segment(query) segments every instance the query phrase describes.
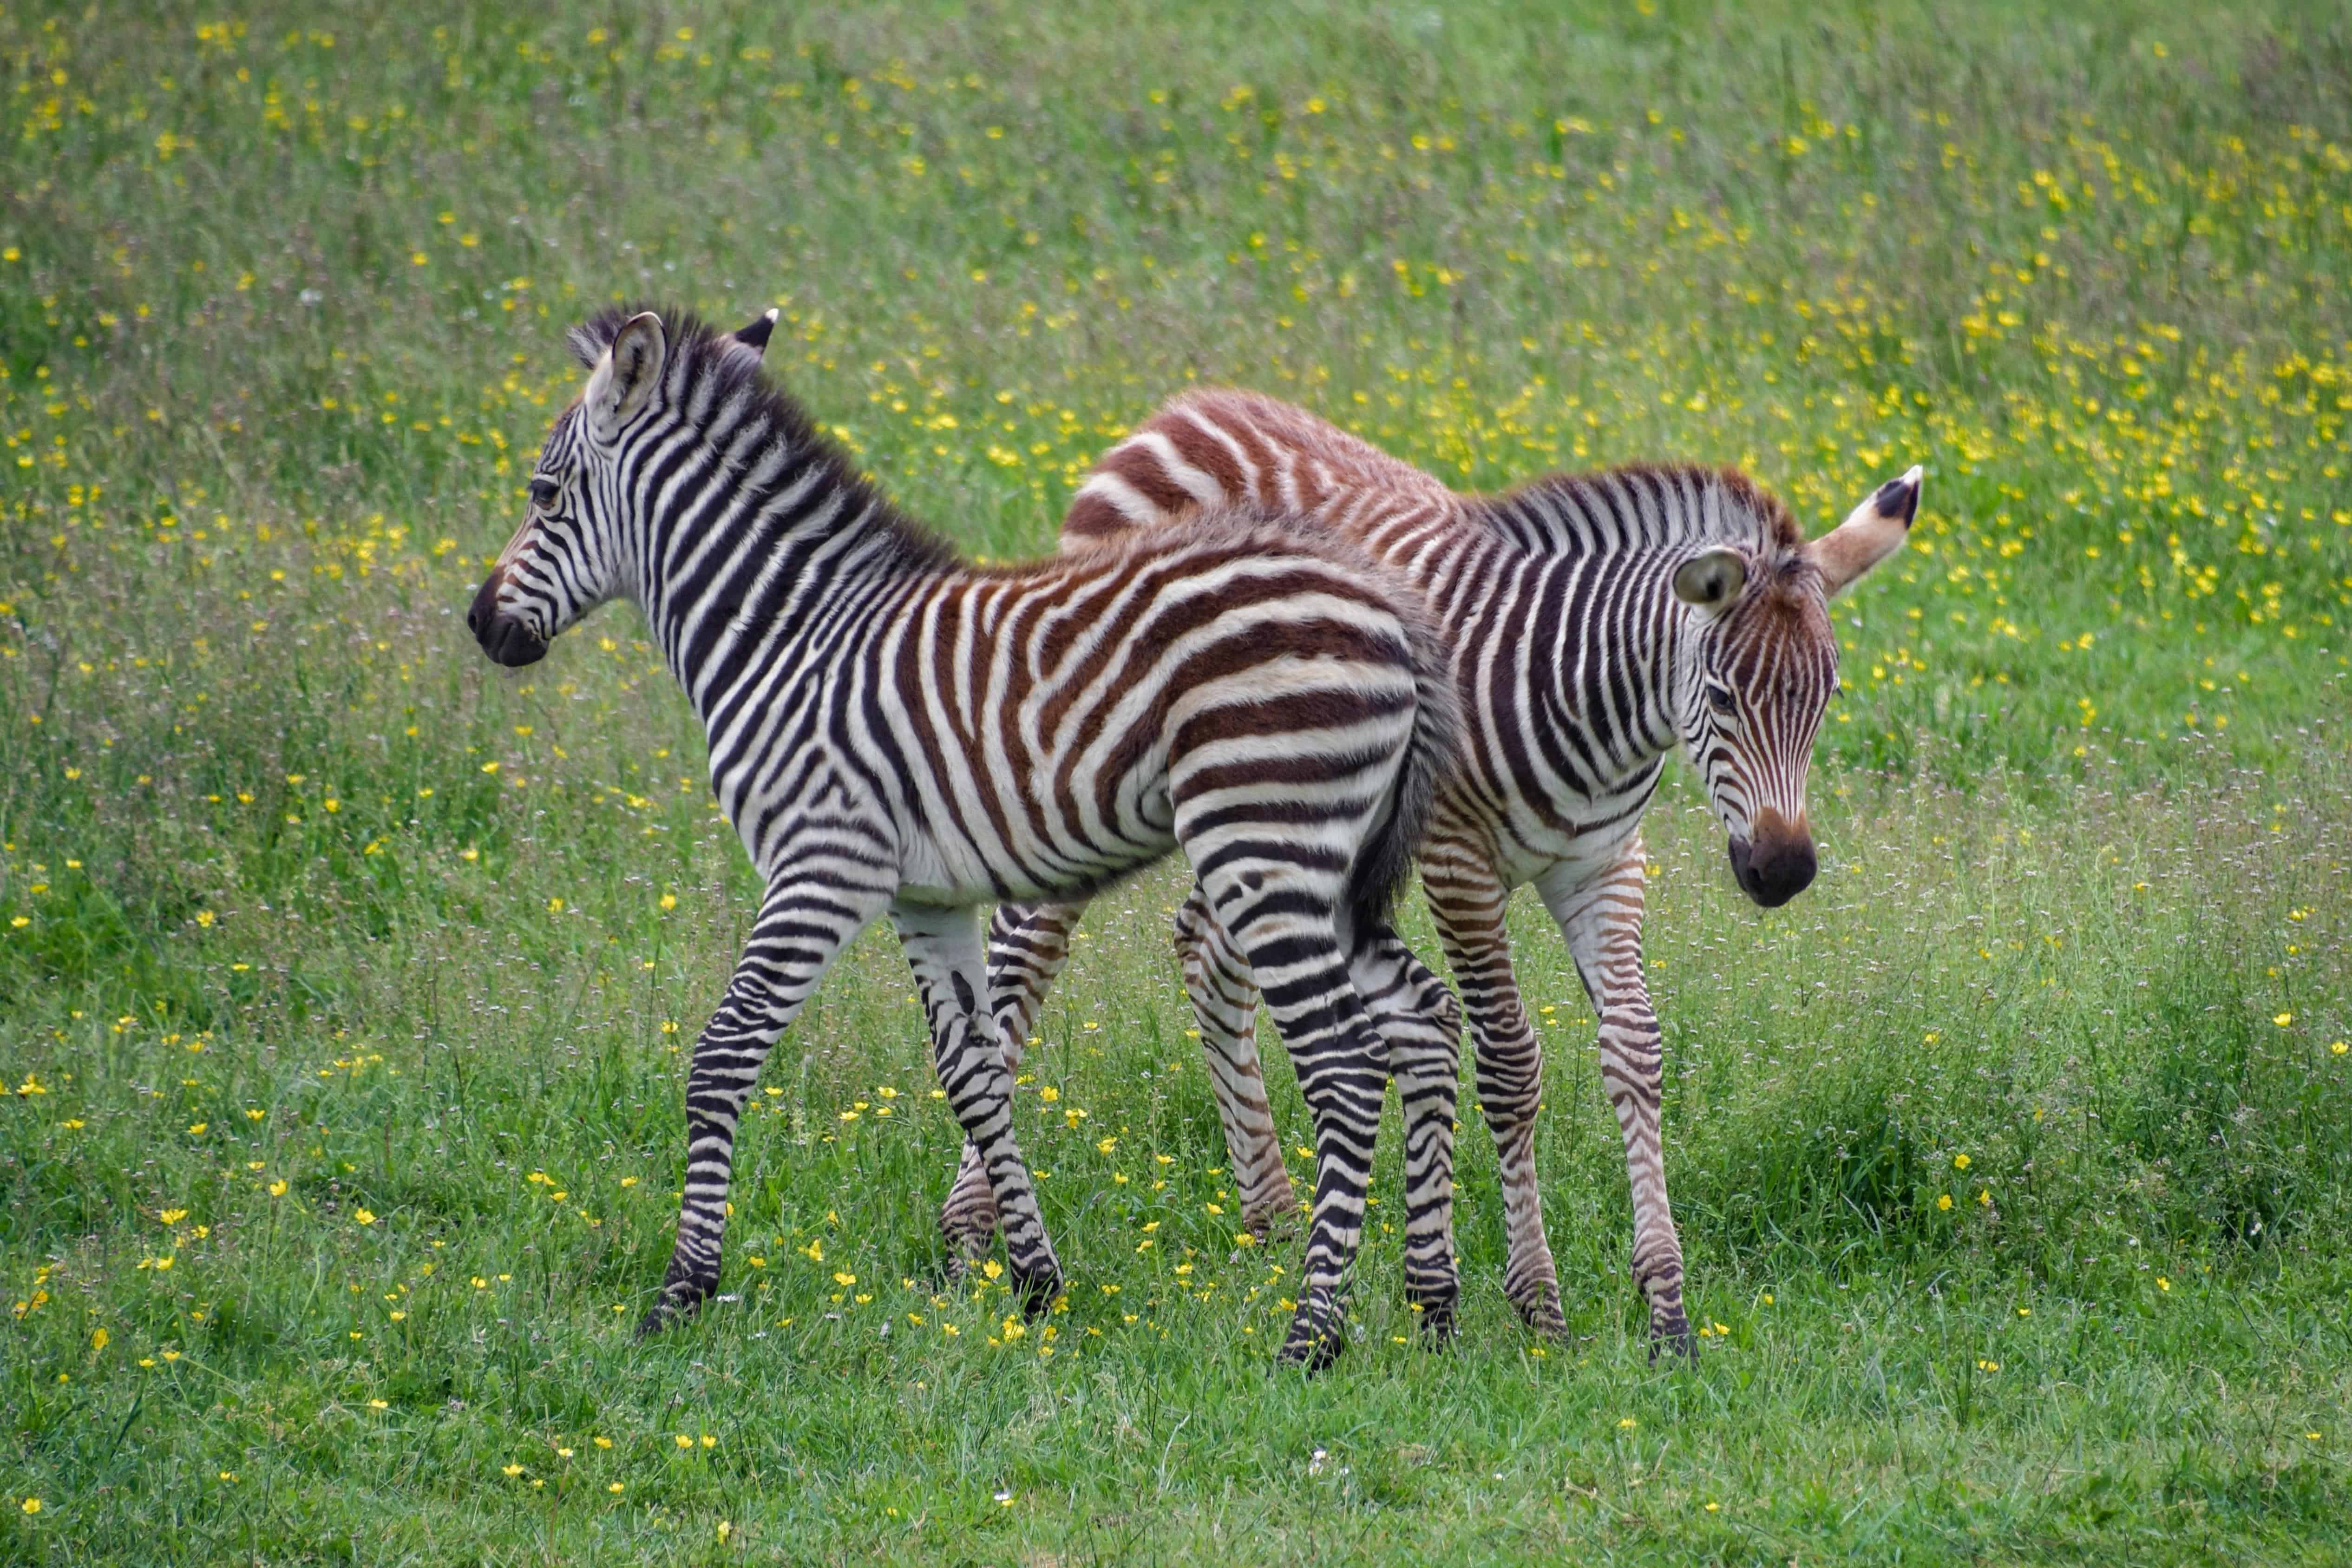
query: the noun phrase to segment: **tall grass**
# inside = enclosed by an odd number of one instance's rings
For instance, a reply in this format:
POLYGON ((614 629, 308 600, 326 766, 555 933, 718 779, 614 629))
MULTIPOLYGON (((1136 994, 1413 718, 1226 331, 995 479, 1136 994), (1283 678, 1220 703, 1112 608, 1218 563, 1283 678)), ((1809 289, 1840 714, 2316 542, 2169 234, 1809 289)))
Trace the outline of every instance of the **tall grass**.
MULTIPOLYGON (((2343 1552, 2352 1072, 2346 742, 2352 33, 2331 9, 1702 7, 1615 8, 762 9, 252 8, 218 17, 0 10, 0 1234, 15 1315, 0 1332, 6 1552, 36 1562, 1227 1557, 2306 1557, 2343 1552), (634 621, 606 611, 521 677, 491 671, 461 630, 464 596, 517 515, 529 453, 575 384, 562 327, 615 295, 786 315, 771 363, 898 497, 978 554, 1042 551, 1093 454, 1187 381, 1226 378, 1297 399, 1465 487, 1640 456, 1743 462, 1818 525, 1915 459, 1930 472, 1914 549, 1838 609, 1845 677, 1814 780, 1824 874, 1798 904, 1759 914, 1730 889, 1704 808, 1678 780, 1653 813, 1650 956, 1668 1041, 1668 1164, 1706 1344, 1696 1372, 1645 1364, 1616 1133, 1589 1068, 1590 1007, 1537 907, 1514 909, 1518 967, 1552 1058, 1541 1157, 1574 1337, 1531 1341, 1501 1301, 1494 1158, 1466 1110, 1460 1206, 1468 1311, 1453 1353, 1413 1346, 1391 1232, 1375 1222, 1341 1366, 1311 1384, 1266 1376, 1292 1253, 1235 1246, 1216 1121, 1163 942, 1178 868, 1103 901, 1047 1013, 1022 1134, 1074 1285, 1067 1311, 1013 1337, 1001 1285, 942 1288, 930 1218, 955 1157, 897 953, 870 935, 841 964, 772 1066, 744 1140, 727 1292, 701 1323, 642 1348, 625 1338, 669 1248, 684 1058, 741 939, 751 880, 704 785, 698 737, 634 621)), ((1278 1051, 1268 1053, 1284 1127, 1305 1124, 1278 1051)))

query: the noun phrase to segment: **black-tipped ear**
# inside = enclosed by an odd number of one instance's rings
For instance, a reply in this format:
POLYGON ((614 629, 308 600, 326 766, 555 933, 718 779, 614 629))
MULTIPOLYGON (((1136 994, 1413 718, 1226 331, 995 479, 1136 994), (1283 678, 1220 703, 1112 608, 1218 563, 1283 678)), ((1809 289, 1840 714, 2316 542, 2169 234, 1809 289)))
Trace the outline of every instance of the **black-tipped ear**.
POLYGON ((750 323, 736 331, 733 336, 737 343, 751 350, 754 354, 762 357, 780 314, 776 308, 772 307, 750 323))

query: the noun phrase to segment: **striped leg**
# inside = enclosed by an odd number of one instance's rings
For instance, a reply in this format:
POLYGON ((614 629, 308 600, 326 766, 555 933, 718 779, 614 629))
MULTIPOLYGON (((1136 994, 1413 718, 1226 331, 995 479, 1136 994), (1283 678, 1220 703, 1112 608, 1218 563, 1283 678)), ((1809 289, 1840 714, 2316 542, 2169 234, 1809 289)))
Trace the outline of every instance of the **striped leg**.
POLYGON ((1196 864, 1214 867, 1202 876, 1202 889, 1217 918, 1244 954, 1294 1064, 1302 1092, 1315 1118, 1318 1168, 1298 1306, 1278 1359, 1313 1371, 1329 1365, 1344 1345, 1340 1295, 1360 1241, 1371 1163, 1387 1078, 1385 1047, 1349 975, 1328 879, 1289 868, 1274 868, 1187 844, 1196 864))
POLYGON ((1257 990, 1246 961, 1215 919, 1197 887, 1175 917, 1175 942, 1186 988, 1198 1025, 1240 1200, 1244 1226, 1263 1237, 1297 1214, 1297 1201, 1268 1101, 1256 1042, 1257 990))
POLYGON ((721 1004, 696 1043, 687 1089, 688 1161, 677 1237, 660 1297, 637 1327, 641 1338, 693 1311, 716 1290, 719 1279, 734 1137, 741 1108, 768 1054, 849 939, 887 905, 887 890, 843 889, 837 877, 777 880, 771 887, 721 1004))
MULTIPOLYGON (((989 925, 987 965, 989 1004, 1007 1067, 1015 1073, 1049 987, 1067 963, 1070 939, 1087 906, 1080 902, 1027 906, 1003 905, 997 909, 989 925)), ((964 1265, 987 1254, 999 1221, 994 1197, 975 1144, 967 1139, 956 1177, 939 1217, 950 1269, 959 1273, 964 1265)))
POLYGON ((901 902, 892 905, 891 914, 922 999, 941 1086, 983 1165, 1003 1226, 1012 1286, 1026 1311, 1042 1311, 1062 1289, 1062 1278, 1012 1125, 1013 1073, 994 1032, 994 1019, 981 1004, 987 979, 978 909, 924 906, 901 902))
POLYGON ((1662 1039, 1643 973, 1643 852, 1637 836, 1623 858, 1606 876, 1580 886, 1537 886, 1562 931, 1599 1018, 1599 1054, 1602 1085, 1618 1120, 1625 1150, 1633 1217, 1633 1272, 1649 1302, 1653 1361, 1663 1345, 1696 1361, 1698 1350, 1684 1311, 1682 1256, 1664 1180, 1660 1121, 1662 1039))
POLYGON ((1459 1089, 1461 1013, 1452 994, 1391 929, 1377 934, 1358 952, 1350 967, 1353 982, 1378 1022, 1399 1092, 1404 1136, 1405 1280, 1408 1300, 1420 1312, 1423 1331, 1443 1339, 1454 1332, 1460 1289, 1454 1236, 1454 1139, 1459 1089))
MULTIPOLYGON (((1423 1313, 1423 1329, 1443 1335, 1454 1329, 1459 1292, 1453 1234, 1453 1137, 1458 1089, 1460 1013, 1450 992, 1391 931, 1369 942, 1350 964, 1351 982, 1375 1019, 1399 1088, 1406 1135, 1406 1281, 1409 1299, 1423 1313)), ((1254 1036, 1257 991, 1249 968, 1197 890, 1177 916, 1177 942, 1211 1069, 1244 1206, 1244 1222, 1255 1227, 1296 1205, 1268 1105, 1254 1036)))
POLYGON ((1503 916, 1509 894, 1482 847, 1464 837, 1433 835, 1423 845, 1422 865, 1424 890, 1471 1024, 1480 1109, 1496 1143, 1507 1237, 1506 1294, 1530 1327, 1549 1335, 1566 1336, 1557 1272, 1544 1228, 1534 1153, 1534 1137, 1542 1090, 1543 1060, 1540 1046, 1528 1021, 1511 967, 1503 916))

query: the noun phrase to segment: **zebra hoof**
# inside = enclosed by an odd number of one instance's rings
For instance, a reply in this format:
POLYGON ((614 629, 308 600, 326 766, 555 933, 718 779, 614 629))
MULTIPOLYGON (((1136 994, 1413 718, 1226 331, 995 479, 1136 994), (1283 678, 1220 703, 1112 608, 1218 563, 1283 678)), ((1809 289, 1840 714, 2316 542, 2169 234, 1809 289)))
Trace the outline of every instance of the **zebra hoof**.
POLYGON ((1244 1229, 1255 1237, 1261 1245, 1278 1245, 1295 1238, 1298 1233, 1299 1211, 1295 1197, 1286 1196, 1281 1202, 1255 1205, 1244 1209, 1241 1218, 1244 1229))
POLYGON ((674 1325, 683 1323, 697 1314, 702 1297, 696 1296, 675 1300, 666 1295, 638 1321, 634 1337, 639 1343, 674 1325))
POLYGON ((1570 1333, 1557 1288, 1547 1289, 1531 1300, 1514 1302, 1523 1322, 1530 1331, 1549 1340, 1561 1342, 1569 1339, 1570 1333))
POLYGON ((1668 1363, 1696 1367, 1700 1358, 1698 1340, 1681 1313, 1676 1313, 1671 1320, 1653 1325, 1649 1354, 1649 1362, 1654 1367, 1659 1363, 1662 1350, 1667 1353, 1668 1363))
POLYGON ((1065 1293, 1065 1280, 1057 1268, 1034 1275, 1024 1276, 1016 1271, 1011 1282, 1013 1292, 1019 1303, 1024 1318, 1033 1321, 1045 1314, 1065 1293))
POLYGON ((1276 1357, 1277 1369, 1294 1368, 1311 1375, 1326 1371, 1336 1363, 1343 1347, 1340 1337, 1335 1331, 1295 1327, 1276 1357))

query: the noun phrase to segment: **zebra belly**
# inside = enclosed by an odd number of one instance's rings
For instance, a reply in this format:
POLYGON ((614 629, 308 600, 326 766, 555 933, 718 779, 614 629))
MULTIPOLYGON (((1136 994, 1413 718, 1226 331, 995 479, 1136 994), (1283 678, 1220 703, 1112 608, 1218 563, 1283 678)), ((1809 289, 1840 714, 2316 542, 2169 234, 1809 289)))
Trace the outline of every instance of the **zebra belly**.
POLYGON ((1589 830, 1574 832, 1517 821, 1494 833, 1494 867, 1507 889, 1542 879, 1553 886, 1580 886, 1598 879, 1620 863, 1631 844, 1637 840, 1643 799, 1623 817, 1609 821, 1613 813, 1595 812, 1602 819, 1589 830))

